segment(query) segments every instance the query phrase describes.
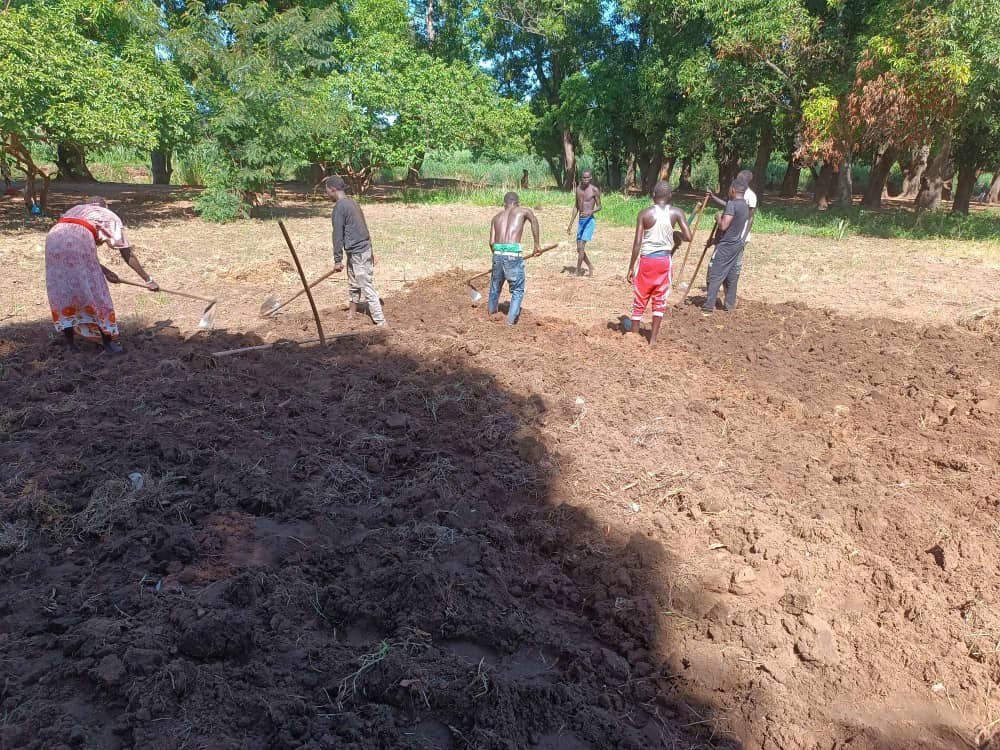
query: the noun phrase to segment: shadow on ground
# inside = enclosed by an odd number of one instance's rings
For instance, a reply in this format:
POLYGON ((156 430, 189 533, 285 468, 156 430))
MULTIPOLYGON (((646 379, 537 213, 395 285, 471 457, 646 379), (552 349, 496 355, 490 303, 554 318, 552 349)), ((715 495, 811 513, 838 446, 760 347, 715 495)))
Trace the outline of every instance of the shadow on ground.
POLYGON ((695 747, 710 708, 687 700, 661 653, 654 588, 646 569, 668 555, 659 542, 596 527, 586 512, 552 497, 552 479, 562 458, 546 449, 532 426, 545 408, 540 397, 516 398, 499 387, 489 372, 449 359, 416 360, 372 340, 219 360, 209 352, 259 343, 250 337, 215 334, 207 341, 185 344, 164 324, 130 337, 126 356, 113 358, 86 348, 73 354, 46 340, 46 323, 0 329, 3 355, 0 451, 4 469, 0 558, 0 661, 4 666, 2 747, 174 748, 411 747, 695 747))

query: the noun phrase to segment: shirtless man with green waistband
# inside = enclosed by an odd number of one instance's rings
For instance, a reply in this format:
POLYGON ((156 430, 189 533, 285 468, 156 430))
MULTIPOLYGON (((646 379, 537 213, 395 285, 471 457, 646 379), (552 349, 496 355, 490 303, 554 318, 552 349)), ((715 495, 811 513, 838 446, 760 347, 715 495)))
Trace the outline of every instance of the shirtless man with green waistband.
POLYGON ((525 222, 530 223, 534 242, 534 255, 540 254, 539 238, 540 234, 539 222, 531 209, 520 207, 518 193, 510 192, 504 196, 504 209, 493 217, 491 224, 489 243, 493 254, 493 263, 488 306, 488 311, 491 316, 497 312, 500 294, 504 281, 507 281, 511 294, 511 301, 506 324, 512 326, 517 322, 524 294, 526 279, 521 244, 525 222))

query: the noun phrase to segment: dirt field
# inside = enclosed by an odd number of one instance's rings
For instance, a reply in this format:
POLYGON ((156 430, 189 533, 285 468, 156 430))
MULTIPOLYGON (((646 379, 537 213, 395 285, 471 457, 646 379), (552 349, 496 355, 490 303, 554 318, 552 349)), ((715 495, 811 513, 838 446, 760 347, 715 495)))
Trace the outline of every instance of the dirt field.
MULTIPOLYGON (((1000 369, 995 336, 952 325, 959 315, 989 304, 1000 270, 975 246, 928 250, 897 243, 835 245, 760 236, 737 312, 703 318, 692 304, 671 310, 658 349, 616 330, 630 295, 621 280, 629 233, 602 229, 595 247, 599 277, 586 281, 560 273, 569 256, 532 260, 523 322, 511 331, 470 304, 457 270, 412 283, 382 282, 391 331, 346 321, 335 285, 317 287, 326 332, 363 331, 323 349, 303 347, 222 359, 212 351, 313 334, 305 304, 269 323, 255 314, 267 294, 297 289, 273 220, 217 228, 182 220, 183 203, 155 203, 151 190, 120 209, 161 285, 220 295, 219 330, 193 335, 200 305, 115 287, 128 353, 117 360, 87 349, 71 355, 48 335, 40 231, 9 232, 0 241, 2 311, 0 332, 0 748, 693 748, 902 750, 1000 747, 1000 369)), ((368 211, 385 280, 458 266, 485 268, 479 243, 487 210, 372 206, 368 211)), ((313 276, 329 263, 327 208, 298 201, 283 208, 313 276)))

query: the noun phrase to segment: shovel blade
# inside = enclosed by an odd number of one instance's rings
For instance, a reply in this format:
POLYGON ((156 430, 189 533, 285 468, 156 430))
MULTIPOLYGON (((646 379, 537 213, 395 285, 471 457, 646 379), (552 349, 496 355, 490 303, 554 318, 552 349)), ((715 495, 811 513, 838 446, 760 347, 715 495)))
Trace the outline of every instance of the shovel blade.
POLYGON ((269 317, 281 304, 273 297, 268 297, 261 305, 259 313, 261 317, 269 317))
POLYGON ((482 294, 478 290, 470 288, 469 294, 470 298, 473 303, 479 303, 482 299, 482 294))
POLYGON ((213 303, 209 308, 205 310, 198 324, 198 328, 204 330, 210 330, 214 327, 214 323, 216 314, 216 308, 215 303, 213 303))

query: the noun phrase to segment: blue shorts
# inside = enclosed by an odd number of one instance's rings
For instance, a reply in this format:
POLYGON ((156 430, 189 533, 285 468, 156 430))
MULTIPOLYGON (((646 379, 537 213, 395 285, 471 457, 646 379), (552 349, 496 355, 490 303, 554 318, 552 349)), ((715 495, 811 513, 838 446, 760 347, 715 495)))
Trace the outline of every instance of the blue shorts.
POLYGON ((577 236, 577 241, 589 241, 593 239, 596 222, 595 218, 592 215, 591 217, 581 218, 579 219, 577 236))

